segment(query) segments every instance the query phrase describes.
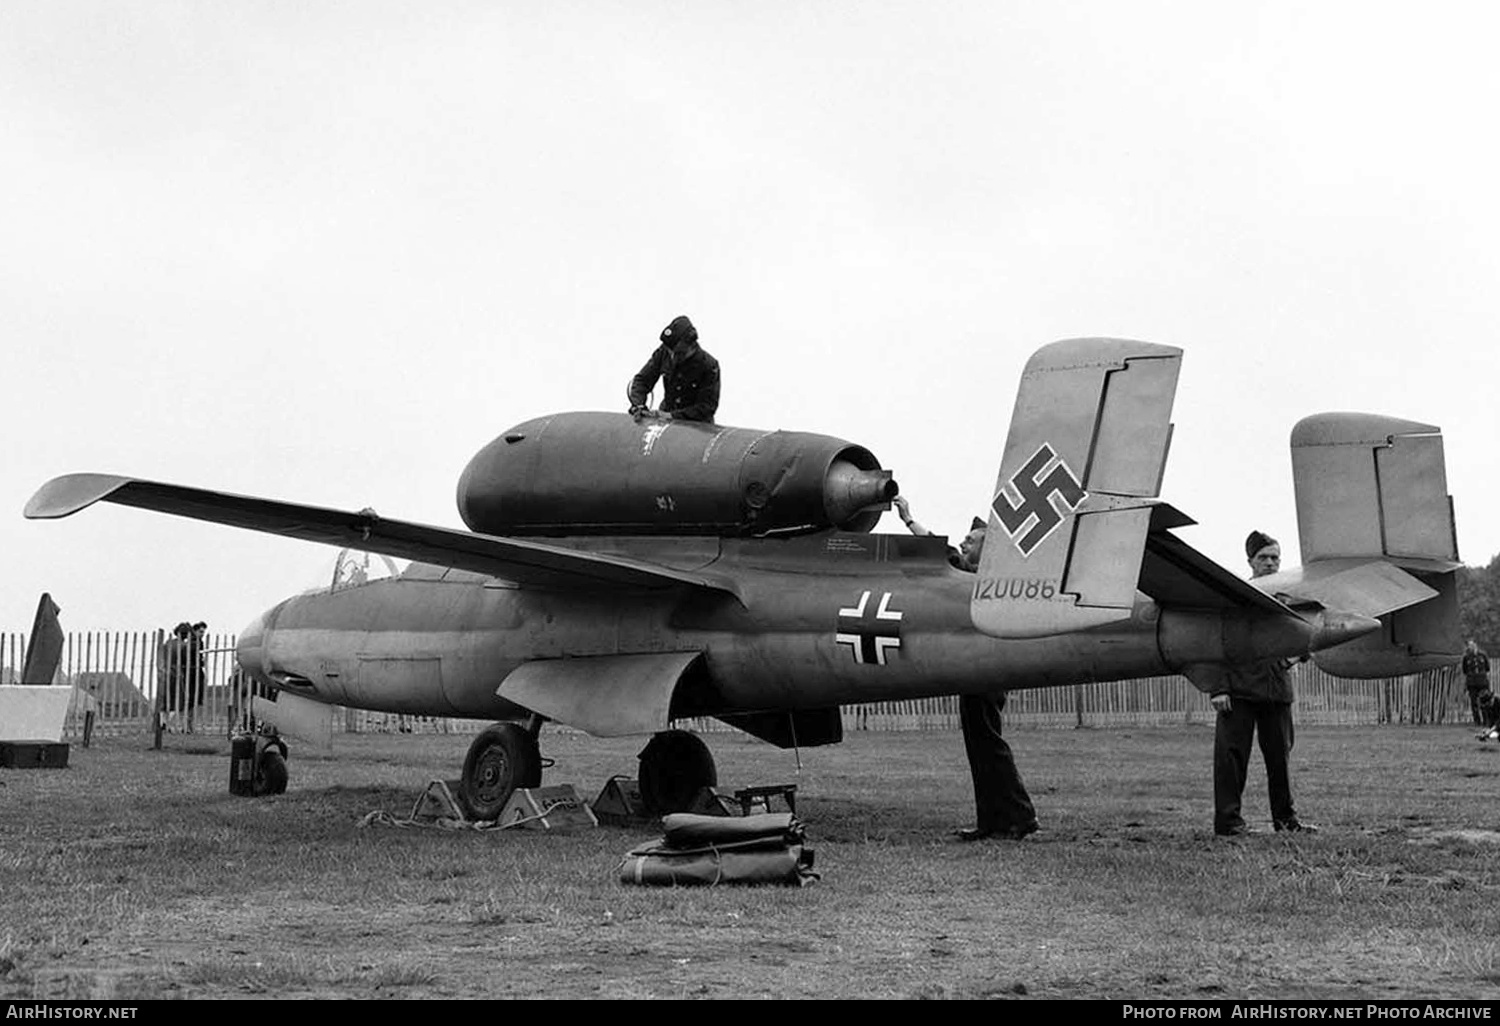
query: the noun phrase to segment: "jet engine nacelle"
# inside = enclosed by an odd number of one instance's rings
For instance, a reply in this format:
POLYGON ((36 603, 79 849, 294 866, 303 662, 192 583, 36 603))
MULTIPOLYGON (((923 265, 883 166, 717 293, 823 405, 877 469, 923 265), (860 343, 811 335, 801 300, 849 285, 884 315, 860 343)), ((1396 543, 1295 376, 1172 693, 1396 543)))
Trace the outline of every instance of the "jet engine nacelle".
POLYGON ((586 412, 551 415, 519 424, 484 447, 471 460, 458 482, 457 501, 461 517, 472 531, 496 535, 525 536, 684 534, 729 536, 795 533, 835 528, 848 531, 870 531, 898 492, 898 485, 867 449, 837 438, 811 433, 755 430, 684 421, 634 418, 620 413, 586 412))

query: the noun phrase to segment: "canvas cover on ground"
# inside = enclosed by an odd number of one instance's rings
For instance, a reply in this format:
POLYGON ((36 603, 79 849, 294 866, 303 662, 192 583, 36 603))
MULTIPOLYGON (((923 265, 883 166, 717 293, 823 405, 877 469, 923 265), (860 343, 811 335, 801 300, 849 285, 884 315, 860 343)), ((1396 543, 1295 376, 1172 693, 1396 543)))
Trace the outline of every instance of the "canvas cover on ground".
POLYGON ((804 826, 790 813, 734 817, 675 814, 664 817, 665 836, 659 842, 632 850, 622 859, 619 869, 622 884, 665 886, 710 886, 723 884, 805 886, 819 879, 819 874, 813 870, 814 852, 805 846, 804 826))

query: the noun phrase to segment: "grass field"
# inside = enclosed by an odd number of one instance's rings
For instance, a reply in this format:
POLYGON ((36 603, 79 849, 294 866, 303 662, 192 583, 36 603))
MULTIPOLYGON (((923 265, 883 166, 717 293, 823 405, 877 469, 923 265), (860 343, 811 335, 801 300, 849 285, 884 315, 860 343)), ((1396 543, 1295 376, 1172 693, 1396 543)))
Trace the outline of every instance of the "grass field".
MULTIPOLYGON (((855 733, 842 745, 792 755, 736 735, 712 736, 722 789, 792 781, 822 881, 806 888, 631 888, 618 883, 617 864, 626 850, 659 835, 655 828, 468 832, 358 824, 372 810, 404 817, 430 780, 456 778, 467 736, 341 736, 329 757, 292 747, 290 790, 280 797, 251 799, 228 794, 228 742, 172 736, 164 753, 119 739, 73 750, 67 770, 0 770, 0 998, 62 997, 649 998, 1366 998, 1500 999, 1500 747, 1479 743, 1469 727, 1302 728, 1292 763, 1299 810, 1321 833, 1213 838, 1209 728, 1011 731, 1044 830, 1023 842, 954 843, 947 832, 970 819, 970 788, 957 733, 855 733)), ((543 783, 572 783, 591 799, 614 773, 633 774, 641 739, 602 741, 548 729, 542 751, 557 761, 543 783)), ((1267 826, 1264 778, 1256 755, 1247 792, 1247 818, 1267 826)))

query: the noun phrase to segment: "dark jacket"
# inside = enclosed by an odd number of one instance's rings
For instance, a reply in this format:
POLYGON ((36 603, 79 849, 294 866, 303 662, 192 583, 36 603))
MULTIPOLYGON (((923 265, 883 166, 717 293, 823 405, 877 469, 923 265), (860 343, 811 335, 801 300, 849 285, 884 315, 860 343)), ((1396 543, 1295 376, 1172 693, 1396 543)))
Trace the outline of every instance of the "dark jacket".
POLYGON ((720 396, 720 370, 717 360, 701 348, 696 348, 682 361, 677 361, 669 347, 664 344, 658 347, 631 382, 627 393, 632 406, 644 406, 647 395, 660 378, 663 382, 664 395, 659 407, 662 412, 671 414, 676 419, 713 423, 720 396))
POLYGON ((1228 693, 1231 698, 1270 703, 1291 704, 1295 698, 1288 673, 1289 661, 1278 659, 1267 659, 1248 664, 1228 666, 1224 684, 1215 689, 1215 693, 1228 693))
POLYGON ((1473 652, 1465 654, 1462 661, 1462 670, 1467 682, 1488 686, 1489 660, 1483 650, 1473 652))

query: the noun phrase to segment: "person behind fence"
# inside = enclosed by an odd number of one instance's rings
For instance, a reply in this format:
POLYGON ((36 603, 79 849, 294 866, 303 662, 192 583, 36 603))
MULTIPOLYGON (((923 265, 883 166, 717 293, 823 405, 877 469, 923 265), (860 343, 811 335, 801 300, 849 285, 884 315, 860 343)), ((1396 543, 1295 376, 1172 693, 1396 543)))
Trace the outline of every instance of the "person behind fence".
MULTIPOLYGON (((1229 667, 1210 699, 1216 714, 1213 771, 1215 812, 1214 831, 1217 836, 1237 836, 1252 832, 1242 817, 1241 801, 1248 771, 1252 742, 1257 736, 1265 768, 1274 830, 1315 832, 1315 826, 1301 822, 1295 810, 1290 784, 1289 758, 1294 742, 1292 709, 1293 693, 1288 673, 1292 660, 1268 659, 1229 667)), ((1255 530, 1246 537, 1245 550, 1253 579, 1279 572, 1281 551, 1277 539, 1255 530)))
MULTIPOLYGON (((1005 692, 994 695, 961 695, 959 699, 960 723, 973 783, 976 812, 976 825, 955 830, 955 835, 962 841, 975 841, 989 838, 1022 839, 1039 829, 1034 807, 1020 775, 1010 748, 1002 735, 1005 692)), ((976 517, 958 547, 948 546, 948 562, 957 569, 971 574, 978 569, 986 534, 986 522, 976 517)), ((893 501, 901 519, 911 533, 918 536, 931 536, 932 532, 913 519, 906 499, 899 496, 893 501)))
POLYGON ((187 682, 187 639, 191 632, 191 625, 186 622, 180 622, 163 642, 158 652, 157 667, 157 680, 159 692, 162 696, 160 704, 166 715, 165 729, 169 732, 178 732, 185 704, 187 682))
POLYGON ((1487 655, 1473 638, 1467 642, 1461 666, 1475 724, 1483 725, 1485 721, 1479 701, 1480 693, 1489 689, 1489 661, 1487 655))
POLYGON ((186 712, 187 733, 195 733, 195 712, 206 701, 206 677, 205 652, 207 645, 205 638, 207 623, 200 621, 191 625, 185 638, 184 655, 184 701, 186 712))
POLYGON ((628 385, 629 413, 638 420, 644 417, 713 423, 720 399, 720 368, 716 359, 699 347, 697 330, 687 316, 677 316, 659 335, 660 344, 628 385), (663 398, 658 409, 651 409, 647 403, 647 397, 659 379, 663 382, 663 398))

